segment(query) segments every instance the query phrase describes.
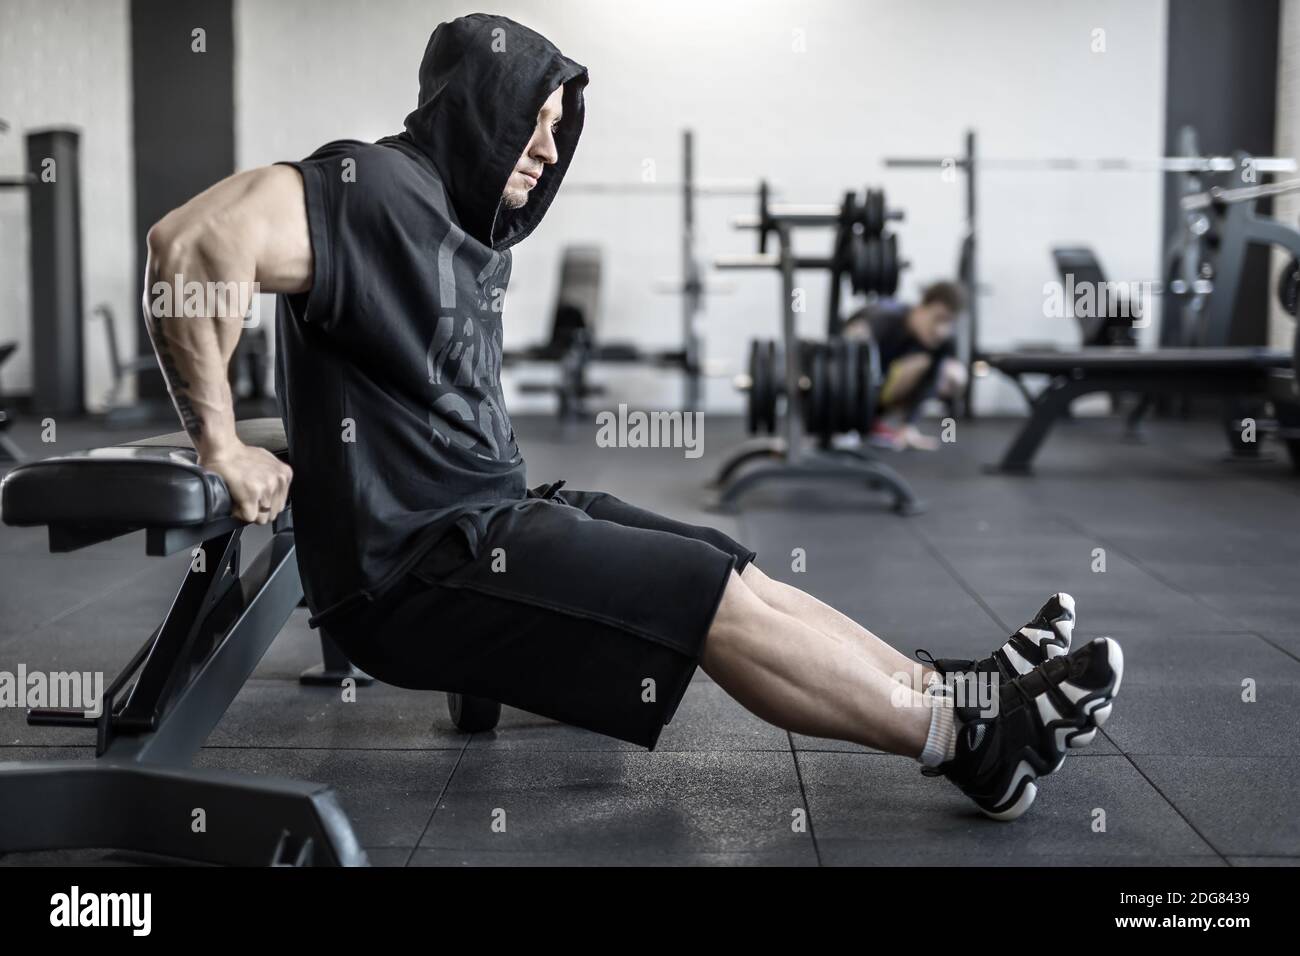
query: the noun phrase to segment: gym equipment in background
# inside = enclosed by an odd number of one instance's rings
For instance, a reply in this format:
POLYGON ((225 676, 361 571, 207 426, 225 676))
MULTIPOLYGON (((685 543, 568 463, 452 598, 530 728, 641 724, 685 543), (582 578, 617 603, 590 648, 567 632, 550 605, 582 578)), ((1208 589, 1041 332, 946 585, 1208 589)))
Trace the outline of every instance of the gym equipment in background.
MULTIPOLYGON (((1050 382, 1031 400, 1031 415, 994 470, 1007 473, 1029 473, 1035 455, 1055 422, 1066 413, 1072 401, 1082 395, 1098 391, 1152 394, 1204 394, 1221 396, 1239 407, 1251 407, 1248 401, 1276 395, 1294 400, 1295 351, 1229 345, 1238 290, 1249 245, 1278 245, 1293 256, 1300 256, 1300 230, 1256 213, 1255 202, 1266 196, 1300 190, 1300 179, 1271 185, 1218 188, 1182 198, 1183 209, 1206 211, 1211 239, 1202 246, 1204 260, 1196 272, 1212 280, 1212 288, 1204 296, 1198 348, 1167 348, 1149 353, 1127 348, 1087 348, 1074 352, 1011 352, 984 356, 989 365, 1008 375, 1047 374, 1050 382)), ((1258 441, 1242 441, 1244 424, 1239 417, 1225 420, 1225 431, 1235 455, 1258 457, 1258 441)), ((1287 444, 1294 463, 1300 452, 1300 431, 1287 424, 1275 429, 1287 444)), ((1232 158, 1235 180, 1242 183, 1250 166, 1246 153, 1232 158)))
MULTIPOLYGON (((18 191, 28 196, 30 326, 33 363, 32 409, 39 415, 77 416, 84 412, 80 227, 79 133, 75 129, 51 127, 27 133, 25 153, 28 171, 19 175, 0 177, 0 191, 18 191)), ((0 460, 23 458, 16 444, 2 432, 13 423, 9 414, 0 408, 0 460)), ((12 356, 17 344, 7 343, 0 362, 12 356)), ((0 132, 7 132, 10 125, 0 120, 0 132)))
POLYGON ((27 173, 0 179, 0 189, 23 191, 28 199, 30 321, 33 364, 32 408, 37 415, 79 416, 84 413, 83 354, 79 160, 80 134, 76 129, 50 127, 26 134, 27 173))
MULTIPOLYGON (((163 410, 169 417, 175 414, 169 399, 163 409, 157 402, 126 402, 125 394, 130 381, 141 373, 158 370, 158 359, 152 354, 123 358, 117 334, 117 327, 113 311, 105 302, 92 309, 92 314, 103 326, 109 359, 112 383, 105 396, 104 423, 108 428, 131 428, 155 420, 163 410)), ((271 357, 268 331, 265 325, 243 329, 230 362, 229 375, 236 418, 253 418, 278 415, 277 399, 266 387, 271 357)))
POLYGON ((695 142, 692 129, 682 130, 682 181, 565 182, 564 194, 616 195, 650 198, 668 195, 681 196, 681 278, 656 282, 654 291, 681 296, 681 345, 669 350, 645 350, 632 343, 603 344, 596 332, 599 323, 599 251, 591 247, 571 247, 562 255, 560 288, 548 343, 504 352, 503 365, 515 365, 526 361, 555 362, 559 376, 554 384, 527 383, 524 392, 555 392, 560 419, 583 415, 582 398, 601 392, 586 381, 590 365, 597 363, 638 364, 681 371, 683 384, 683 410, 690 411, 700 408, 705 367, 701 321, 706 295, 728 291, 728 287, 708 282, 696 252, 697 203, 701 198, 754 196, 759 184, 748 180, 699 180, 695 173, 695 142), (596 278, 596 294, 588 294, 593 274, 596 278))
POLYGON ((839 206, 771 205, 765 184, 760 188, 758 216, 735 219, 734 227, 758 231, 758 254, 717 257, 717 269, 776 269, 781 273, 782 325, 780 341, 755 341, 751 347, 749 373, 736 383, 747 394, 747 423, 751 432, 775 432, 780 422, 782 437, 758 437, 745 442, 730 455, 717 477, 719 506, 733 506, 745 492, 759 484, 776 480, 833 479, 882 488, 892 494, 897 514, 916 514, 924 508, 904 478, 864 449, 834 448, 830 438, 849 429, 869 430, 881 377, 875 344, 842 339, 839 306, 842 283, 847 278, 857 293, 888 293, 896 290, 900 268, 896 240, 885 224, 902 216, 886 209, 883 193, 869 189, 861 203, 849 192, 839 206), (803 342, 798 336, 794 276, 799 269, 828 270, 831 288, 827 342, 803 342), (836 228, 833 250, 829 257, 799 257, 792 248, 795 228, 836 228), (778 400, 784 398, 784 417, 779 415, 778 400), (769 239, 775 239, 776 251, 768 251, 769 239), (816 436, 816 444, 809 444, 805 433, 816 436))
MULTIPOLYGON (((965 229, 959 248, 959 276, 967 291, 968 319, 958 341, 959 356, 970 370, 963 402, 965 416, 973 417, 972 392, 974 380, 987 372, 980 336, 979 299, 989 290, 980 280, 978 251, 977 189, 979 171, 1094 171, 1103 172, 1148 170, 1174 174, 1230 173, 1236 168, 1236 156, 1196 156, 1194 131, 1185 130, 1179 144, 1184 155, 1157 157, 1103 157, 987 158, 978 156, 975 130, 967 129, 961 153, 943 157, 892 157, 884 160, 884 167, 894 169, 926 169, 955 177, 959 172, 965 175, 965 229)), ((1284 157, 1250 157, 1254 173, 1296 172, 1296 159, 1284 157)), ((1203 295, 1194 275, 1187 275, 1186 287, 1170 289, 1175 295, 1203 295)), ((1188 254, 1195 262, 1201 260, 1194 248, 1188 254)), ((1183 187, 1199 192, 1192 182, 1183 187)))
POLYGON ((123 360, 117 335, 115 318, 112 309, 104 302, 92 309, 92 316, 100 321, 104 329, 109 358, 112 383, 105 397, 104 422, 110 427, 131 427, 152 419, 151 408, 138 404, 130 404, 125 401, 125 392, 131 379, 140 372, 158 369, 158 362, 154 356, 137 355, 123 360))
MULTIPOLYGON (((689 368, 688 350, 646 351, 631 343, 606 343, 600 336, 602 256, 599 246, 566 246, 561 253, 560 278, 549 341, 541 345, 517 350, 507 350, 503 356, 503 365, 510 366, 525 362, 553 362, 558 373, 554 382, 520 382, 520 391, 526 394, 554 393, 558 401, 558 417, 562 420, 582 418, 584 411, 584 398, 605 393, 604 387, 587 382, 587 373, 593 363, 628 363, 682 369, 688 381, 699 376, 699 368, 689 368)), ((688 401, 699 399, 688 386, 688 401)))
MULTIPOLYGON (((12 420, 5 408, 3 402, 4 397, 2 388, 0 388, 0 462, 12 461, 17 462, 25 461, 25 456, 21 449, 6 432, 12 424, 12 420)), ((0 368, 13 354, 17 348, 17 343, 12 342, 0 343, 0 368)))

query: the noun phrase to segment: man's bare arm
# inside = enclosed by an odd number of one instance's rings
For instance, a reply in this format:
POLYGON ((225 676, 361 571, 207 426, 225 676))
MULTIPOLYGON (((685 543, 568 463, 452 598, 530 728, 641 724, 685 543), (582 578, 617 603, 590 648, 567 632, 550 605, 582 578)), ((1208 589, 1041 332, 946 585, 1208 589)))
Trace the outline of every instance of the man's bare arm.
POLYGON ((200 463, 222 475, 231 491, 239 518, 264 524, 284 507, 291 472, 270 453, 243 445, 238 439, 227 369, 238 342, 255 283, 263 293, 300 292, 310 288, 313 267, 301 176, 293 167, 273 166, 244 172, 221 181, 160 220, 149 230, 144 307, 147 327, 181 422, 198 451, 200 463), (186 298, 162 294, 164 285, 172 291, 199 288, 205 291, 202 315, 186 307, 186 298), (206 293, 209 289, 220 292, 216 300, 206 293))

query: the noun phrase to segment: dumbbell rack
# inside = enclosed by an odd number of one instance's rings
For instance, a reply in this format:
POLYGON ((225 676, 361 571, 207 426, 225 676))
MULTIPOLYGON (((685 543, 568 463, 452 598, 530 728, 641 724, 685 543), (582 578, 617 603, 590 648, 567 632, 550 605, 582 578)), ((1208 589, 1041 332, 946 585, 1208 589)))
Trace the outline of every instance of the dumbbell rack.
POLYGON ((714 481, 719 490, 717 507, 733 508, 743 494, 757 485, 774 481, 825 479, 862 483, 874 489, 882 488, 893 495, 893 510, 902 516, 920 513, 925 507, 902 476, 865 449, 834 448, 825 437, 813 444, 804 433, 800 404, 806 391, 794 304, 795 276, 799 269, 830 269, 833 286, 840 284, 844 264, 838 255, 843 243, 836 242, 837 254, 829 258, 796 257, 791 239, 795 227, 845 227, 854 216, 871 215, 872 201, 855 211, 849 195, 842 206, 769 206, 766 186, 760 186, 760 216, 734 221, 737 228, 759 230, 759 255, 717 257, 714 264, 719 269, 777 269, 781 276, 785 411, 780 436, 758 437, 745 441, 732 452, 714 481), (768 235, 775 236, 777 252, 767 253, 768 235), (751 462, 765 462, 746 468, 751 462))

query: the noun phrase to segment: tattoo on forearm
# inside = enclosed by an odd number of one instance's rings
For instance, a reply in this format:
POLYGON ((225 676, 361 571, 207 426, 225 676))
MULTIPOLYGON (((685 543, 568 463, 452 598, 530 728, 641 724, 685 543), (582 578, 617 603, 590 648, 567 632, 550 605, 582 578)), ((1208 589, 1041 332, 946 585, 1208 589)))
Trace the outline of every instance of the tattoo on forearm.
POLYGON ((185 431, 196 444, 201 437, 203 430, 203 422, 195 409, 189 392, 190 386, 177 364, 166 335, 162 318, 151 317, 154 333, 154 346, 164 378, 167 383, 185 431))

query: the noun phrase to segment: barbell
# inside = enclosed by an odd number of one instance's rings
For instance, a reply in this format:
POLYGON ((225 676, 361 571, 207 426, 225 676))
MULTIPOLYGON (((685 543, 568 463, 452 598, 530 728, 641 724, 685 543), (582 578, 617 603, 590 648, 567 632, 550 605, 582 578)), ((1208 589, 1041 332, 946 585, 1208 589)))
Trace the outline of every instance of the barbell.
POLYGON ((722 269, 760 269, 781 268, 781 255, 767 251, 767 237, 779 228, 836 227, 837 233, 834 253, 829 257, 793 257, 796 269, 826 269, 837 275, 847 275, 854 292, 861 294, 873 292, 891 296, 897 289, 900 271, 906 265, 899 258, 896 234, 885 231, 888 222, 903 219, 901 211, 887 209, 883 191, 868 188, 861 203, 853 192, 846 193, 840 205, 769 203, 767 187, 759 186, 759 213, 733 217, 733 228, 758 231, 758 253, 753 255, 723 255, 715 258, 715 267, 722 269))

